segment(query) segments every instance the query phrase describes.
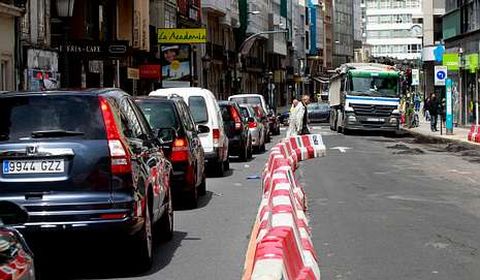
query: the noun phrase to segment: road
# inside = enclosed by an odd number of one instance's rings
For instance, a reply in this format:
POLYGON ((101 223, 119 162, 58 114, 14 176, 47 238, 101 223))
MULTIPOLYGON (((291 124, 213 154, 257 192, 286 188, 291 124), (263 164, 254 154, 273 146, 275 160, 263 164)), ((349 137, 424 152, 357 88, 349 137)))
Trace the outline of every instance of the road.
POLYGON ((254 159, 246 163, 231 161, 231 170, 225 178, 207 178, 207 195, 201 199, 199 208, 195 210, 183 210, 174 212, 175 230, 173 240, 156 246, 153 270, 141 275, 136 274, 122 258, 122 244, 106 240, 99 240, 94 236, 83 236, 60 235, 35 238, 36 259, 41 279, 149 279, 175 280, 202 279, 239 279, 242 274, 245 254, 254 220, 256 216, 261 194, 260 179, 247 179, 252 176, 259 176, 269 153, 254 155, 254 159))
MULTIPOLYGON (((328 150, 326 157, 302 163, 296 176, 306 189, 314 243, 320 258, 322 279, 480 279, 480 237, 480 154, 472 151, 464 151, 461 147, 440 145, 417 143, 411 138, 392 138, 369 134, 346 136, 333 133, 324 125, 313 130, 323 135, 328 150)), ((226 178, 208 178, 208 195, 202 199, 199 209, 175 211, 175 233, 172 241, 155 245, 155 261, 152 270, 142 275, 137 274, 122 257, 123 244, 93 236, 50 235, 36 242, 36 259, 41 279, 160 279, 168 280, 211 279, 239 279, 242 273, 245 251, 260 198, 259 180, 246 178, 259 175, 267 156, 266 152, 248 163, 232 162, 232 170, 226 178)))
POLYGON ((325 158, 303 163, 298 173, 308 195, 313 241, 320 257, 322 279, 437 279, 480 279, 480 152, 464 151, 462 147, 450 146, 446 149, 445 145, 418 143, 410 138, 390 138, 368 134, 348 136, 332 134, 323 126, 324 141, 329 149, 325 158))

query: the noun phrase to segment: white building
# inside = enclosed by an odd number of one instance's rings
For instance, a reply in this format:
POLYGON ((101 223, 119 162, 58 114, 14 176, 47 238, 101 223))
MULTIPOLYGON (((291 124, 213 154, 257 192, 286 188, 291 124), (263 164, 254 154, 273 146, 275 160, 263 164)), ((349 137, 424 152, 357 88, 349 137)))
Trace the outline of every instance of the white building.
POLYGON ((422 0, 405 0, 401 1, 395 0, 365 0, 366 12, 366 43, 371 46, 373 57, 390 57, 402 60, 415 60, 421 58, 423 30, 423 23, 422 0))

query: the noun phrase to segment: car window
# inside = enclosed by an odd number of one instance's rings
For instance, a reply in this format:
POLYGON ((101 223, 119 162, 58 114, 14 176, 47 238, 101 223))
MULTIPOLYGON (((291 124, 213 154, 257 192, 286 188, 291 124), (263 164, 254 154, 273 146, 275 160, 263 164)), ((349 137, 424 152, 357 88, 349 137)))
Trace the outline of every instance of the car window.
POLYGON ((141 139, 144 135, 140 122, 139 122, 135 113, 129 102, 128 98, 125 97, 121 99, 120 105, 122 112, 122 127, 124 134, 127 138, 136 138, 141 139))
POLYGON ((229 106, 220 106, 222 117, 223 121, 226 122, 233 120, 231 118, 230 109, 229 111, 229 106))
POLYGON ((262 101, 260 97, 231 97, 230 100, 238 103, 239 104, 243 104, 258 105, 262 106, 262 101))
POLYGON ((245 107, 240 107, 241 115, 245 118, 251 117, 250 116, 249 110, 245 107))
POLYGON ((176 115, 174 107, 170 102, 162 102, 146 100, 138 101, 139 108, 140 107, 144 114, 146 119, 152 128, 157 129, 164 128, 168 128, 172 127, 178 129, 179 125, 178 124, 176 115))
POLYGON ((190 97, 189 98, 189 107, 193 117, 195 123, 199 124, 208 122, 208 114, 207 107, 205 99, 201 96, 192 96, 190 97))
POLYGON ((74 138, 89 139, 102 139, 106 137, 104 124, 98 98, 94 96, 57 95, 47 96, 42 95, 34 96, 30 95, 28 96, 13 96, 0 99, 0 142, 7 141, 17 141, 26 138, 32 138, 32 132, 38 131, 61 130, 67 131, 80 132, 81 135, 73 135, 68 137, 74 138))
POLYGON ((152 131, 151 129, 152 129, 150 125, 142 112, 131 98, 128 98, 130 105, 134 111, 141 126, 144 135, 151 135, 152 131))
POLYGON ((185 127, 188 131, 192 131, 192 132, 196 131, 196 128, 193 119, 191 115, 190 110, 186 104, 182 101, 178 103, 181 110, 182 120, 185 125, 185 127))

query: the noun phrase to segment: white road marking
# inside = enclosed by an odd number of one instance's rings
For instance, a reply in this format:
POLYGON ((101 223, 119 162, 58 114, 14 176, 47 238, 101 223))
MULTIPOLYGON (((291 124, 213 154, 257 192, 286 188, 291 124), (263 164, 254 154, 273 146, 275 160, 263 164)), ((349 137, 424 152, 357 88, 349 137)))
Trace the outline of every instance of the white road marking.
POLYGON ((353 148, 345 147, 332 147, 334 148, 330 148, 330 150, 338 150, 342 153, 346 153, 346 151, 351 149, 353 148))

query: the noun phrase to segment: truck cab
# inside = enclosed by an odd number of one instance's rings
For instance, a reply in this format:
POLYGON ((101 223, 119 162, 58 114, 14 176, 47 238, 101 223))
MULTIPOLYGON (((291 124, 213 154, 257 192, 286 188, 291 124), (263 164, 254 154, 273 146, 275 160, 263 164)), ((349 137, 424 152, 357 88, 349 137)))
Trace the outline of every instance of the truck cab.
POLYGON ((329 99, 331 111, 330 118, 330 129, 345 133, 354 130, 370 130, 394 132, 398 131, 400 127, 400 100, 399 96, 400 92, 400 72, 391 66, 378 64, 359 64, 354 63, 343 65, 337 70, 337 74, 330 79, 329 99))

